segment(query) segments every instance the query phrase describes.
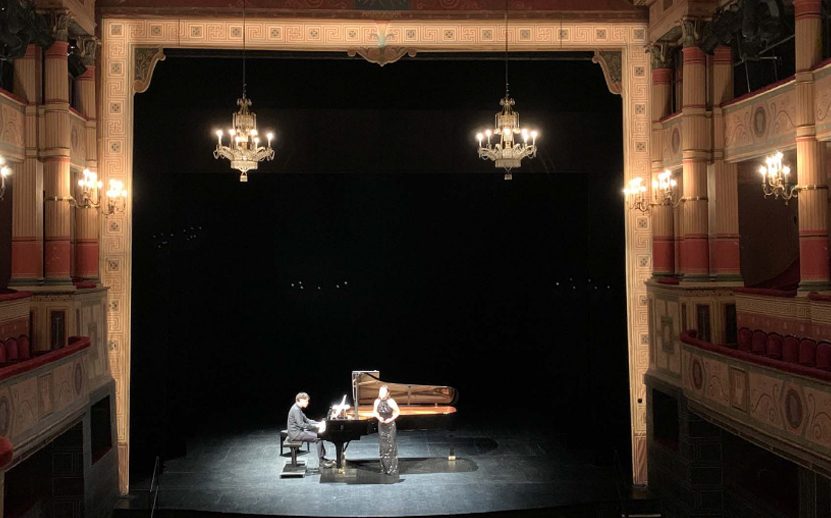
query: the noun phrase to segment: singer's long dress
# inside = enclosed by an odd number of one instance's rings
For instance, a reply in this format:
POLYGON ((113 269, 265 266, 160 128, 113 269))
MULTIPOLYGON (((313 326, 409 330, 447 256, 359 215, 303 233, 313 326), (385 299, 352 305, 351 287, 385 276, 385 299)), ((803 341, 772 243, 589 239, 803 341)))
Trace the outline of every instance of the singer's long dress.
MULTIPOLYGON (((380 460, 382 472, 390 476, 398 477, 399 473, 397 444, 396 437, 396 425, 394 421, 388 424, 379 422, 379 428, 380 460)), ((385 419, 390 418, 393 414, 393 410, 387 400, 381 400, 378 405, 377 410, 378 414, 385 419)))

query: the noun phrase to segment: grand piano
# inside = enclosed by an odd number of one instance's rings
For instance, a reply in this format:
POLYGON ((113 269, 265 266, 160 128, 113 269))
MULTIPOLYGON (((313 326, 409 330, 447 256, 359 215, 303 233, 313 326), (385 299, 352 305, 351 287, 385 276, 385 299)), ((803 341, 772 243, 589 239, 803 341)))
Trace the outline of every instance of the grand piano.
MULTIPOLYGON (((381 381, 379 371, 352 371, 352 395, 354 406, 343 412, 335 406, 330 408, 324 431, 318 434, 320 439, 333 443, 336 448, 337 469, 342 472, 344 468, 344 452, 349 442, 355 440, 360 440, 361 436, 376 433, 378 429, 378 420, 372 417, 373 405, 381 385, 387 385, 391 396, 399 406, 400 414, 396 421, 397 431, 439 429, 454 430, 455 404, 458 399, 458 392, 454 387, 395 383, 381 381)), ((454 459, 454 452, 451 444, 449 459, 454 459)))

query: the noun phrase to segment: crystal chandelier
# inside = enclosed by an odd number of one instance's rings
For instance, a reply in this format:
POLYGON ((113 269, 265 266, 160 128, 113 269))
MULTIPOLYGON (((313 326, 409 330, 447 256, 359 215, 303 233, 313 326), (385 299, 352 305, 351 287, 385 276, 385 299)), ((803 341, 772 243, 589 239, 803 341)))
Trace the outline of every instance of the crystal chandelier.
POLYGON ((536 145, 537 131, 530 131, 520 127, 519 113, 513 110, 515 102, 509 95, 508 68, 508 9, 506 0, 505 9, 505 96, 499 103, 503 109, 495 115, 494 130, 489 129, 476 135, 478 142, 478 154, 481 159, 494 161, 496 167, 505 169, 504 180, 512 180, 512 169, 521 167, 522 159, 536 156, 537 149, 536 145), (494 138, 499 141, 493 144, 490 138, 494 138), (483 140, 487 139, 487 143, 483 147, 483 140), (522 143, 518 142, 518 137, 522 138, 522 143), (531 144, 528 142, 530 136, 531 144))
POLYGON ((790 199, 797 197, 801 187, 797 185, 789 185, 789 178, 790 168, 782 164, 783 155, 780 151, 766 158, 766 166, 759 167, 759 172, 762 177, 762 187, 765 197, 773 196, 778 199, 781 196, 787 205, 790 199))
POLYGON ((215 159, 224 158, 230 160, 231 168, 241 171, 240 182, 248 182, 248 170, 256 170, 260 161, 265 160, 274 160, 274 151, 271 145, 273 137, 271 133, 267 133, 267 147, 261 146, 257 128, 256 114, 250 111, 252 101, 246 97, 246 66, 245 1, 243 1, 243 90, 242 97, 236 101, 239 109, 232 117, 232 127, 229 131, 229 145, 223 145, 223 130, 217 130, 216 134, 218 138, 217 146, 213 153, 215 159))
POLYGON ((13 171, 6 165, 4 157, 0 156, 0 201, 2 201, 4 197, 6 189, 5 183, 6 179, 13 171))

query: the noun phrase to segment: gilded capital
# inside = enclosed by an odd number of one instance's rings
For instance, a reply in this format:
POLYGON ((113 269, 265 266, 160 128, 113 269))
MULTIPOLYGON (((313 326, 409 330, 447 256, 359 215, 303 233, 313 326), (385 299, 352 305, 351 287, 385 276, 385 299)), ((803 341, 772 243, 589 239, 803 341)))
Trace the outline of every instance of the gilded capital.
POLYGON ((658 41, 647 45, 646 50, 651 56, 651 69, 660 69, 671 68, 672 61, 671 58, 673 46, 666 42, 662 42, 658 41))
POLYGON ((704 20, 693 18, 685 18, 681 21, 682 39, 682 43, 683 47, 691 47, 699 45, 703 32, 704 20))
POLYGON ((69 37, 69 24, 70 18, 67 10, 51 10, 44 13, 52 36, 56 41, 68 41, 69 37))
POLYGON ((84 35, 76 38, 76 44, 80 55, 84 64, 89 67, 95 65, 96 52, 101 43, 99 39, 93 36, 84 35))

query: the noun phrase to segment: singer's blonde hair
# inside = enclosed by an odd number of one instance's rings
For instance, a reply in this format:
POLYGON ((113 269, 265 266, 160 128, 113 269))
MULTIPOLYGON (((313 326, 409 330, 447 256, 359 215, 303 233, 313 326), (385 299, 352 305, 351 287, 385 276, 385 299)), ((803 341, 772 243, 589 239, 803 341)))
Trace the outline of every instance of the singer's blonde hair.
POLYGON ((382 385, 379 389, 379 399, 384 399, 382 400, 389 399, 391 396, 389 389, 387 385, 382 385), (386 389, 386 396, 385 398, 381 398, 381 390, 384 390, 382 389, 386 389))

